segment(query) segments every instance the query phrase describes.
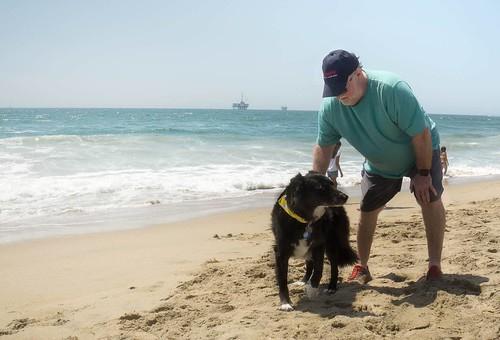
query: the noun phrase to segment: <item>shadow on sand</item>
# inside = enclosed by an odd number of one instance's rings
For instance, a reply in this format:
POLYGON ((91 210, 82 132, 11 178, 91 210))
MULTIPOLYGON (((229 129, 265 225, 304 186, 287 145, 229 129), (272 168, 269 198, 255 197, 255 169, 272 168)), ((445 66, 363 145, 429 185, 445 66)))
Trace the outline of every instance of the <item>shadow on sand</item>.
MULTIPOLYGON (((298 302, 295 309, 298 311, 314 313, 324 317, 333 317, 339 315, 343 315, 353 317, 359 317, 372 316, 376 315, 369 311, 368 306, 358 305, 353 305, 357 294, 363 290, 363 286, 356 284, 339 283, 337 292, 334 294, 321 293, 319 297, 313 300, 308 299, 305 295, 298 302)), ((319 286, 322 292, 327 289, 327 284, 319 286)))
MULTIPOLYGON (((459 295, 480 295, 481 291, 480 284, 490 280, 485 277, 468 274, 444 274, 440 280, 426 282, 425 277, 423 277, 417 281, 405 281, 406 278, 393 273, 391 273, 381 278, 389 279, 395 282, 405 282, 408 284, 403 287, 386 287, 363 285, 356 283, 341 283, 337 292, 331 295, 324 293, 314 300, 310 300, 306 297, 301 298, 296 305, 296 310, 299 311, 317 314, 323 317, 333 317, 339 315, 343 315, 351 317, 359 317, 372 316, 376 315, 371 310, 370 306, 359 304, 353 304, 356 298, 356 295, 362 291, 374 291, 394 297, 392 304, 398 306, 407 303, 419 308, 432 304, 435 300, 439 291, 444 291, 450 294, 459 295)), ((321 285, 321 289, 327 289, 326 285, 321 285)))
POLYGON ((416 208, 413 206, 387 206, 383 209, 388 210, 398 210, 409 209, 416 208))
MULTIPOLYGON (((424 307, 434 302, 439 291, 444 291, 450 294, 463 296, 466 295, 475 295, 477 296, 481 294, 481 288, 480 284, 490 280, 486 277, 468 274, 444 274, 441 279, 433 281, 426 281, 424 276, 415 282, 410 280, 407 286, 399 288, 389 287, 367 287, 364 289, 371 289, 380 293, 390 295, 397 298, 391 302, 397 306, 408 303, 416 307, 424 307)), ((391 273, 385 276, 388 278, 396 274, 391 273)))

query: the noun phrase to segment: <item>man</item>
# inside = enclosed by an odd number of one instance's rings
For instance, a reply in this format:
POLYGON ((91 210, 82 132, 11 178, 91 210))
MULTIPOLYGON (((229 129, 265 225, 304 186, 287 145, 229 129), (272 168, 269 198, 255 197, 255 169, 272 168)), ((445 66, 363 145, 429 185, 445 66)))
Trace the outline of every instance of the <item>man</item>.
POLYGON ((343 137, 366 158, 363 168, 361 186, 362 190, 361 211, 357 235, 357 244, 360 260, 354 267, 348 280, 366 283, 372 279, 368 266, 368 261, 378 216, 385 206, 401 189, 402 178, 406 176, 411 178, 410 188, 421 208, 425 227, 428 247, 429 265, 426 278, 430 280, 438 279, 442 276, 441 267, 441 255, 443 243, 445 223, 445 212, 441 199, 443 190, 439 146, 439 135, 434 123, 424 111, 413 94, 409 85, 393 74, 388 72, 364 70, 355 55, 343 50, 336 50, 329 53, 323 60, 324 89, 322 106, 318 118, 319 129, 317 143, 313 151, 313 170, 322 173, 326 172, 335 144, 343 137))

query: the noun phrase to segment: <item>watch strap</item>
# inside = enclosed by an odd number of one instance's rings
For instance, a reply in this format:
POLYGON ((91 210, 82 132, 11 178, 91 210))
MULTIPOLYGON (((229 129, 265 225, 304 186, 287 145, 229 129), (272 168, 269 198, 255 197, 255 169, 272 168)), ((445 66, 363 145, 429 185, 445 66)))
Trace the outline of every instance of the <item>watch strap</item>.
POLYGON ((422 176, 429 176, 430 174, 430 169, 419 169, 418 172, 419 175, 422 176))

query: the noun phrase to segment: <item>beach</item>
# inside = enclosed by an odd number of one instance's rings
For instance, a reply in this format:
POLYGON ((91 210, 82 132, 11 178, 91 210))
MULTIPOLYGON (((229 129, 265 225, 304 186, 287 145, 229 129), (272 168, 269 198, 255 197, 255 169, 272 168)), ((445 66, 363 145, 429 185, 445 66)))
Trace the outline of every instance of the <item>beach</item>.
MULTIPOLYGON (((468 7, 455 2, 413 2, 410 10, 405 2, 322 2, 318 7, 302 1, 287 7, 278 2, 201 1, 194 4, 180 1, 131 2, 115 1, 0 1, 1 47, 0 72, 0 340, 271 339, 385 339, 500 340, 500 108, 496 81, 499 69, 492 67, 500 57, 498 16, 500 1, 468 7), (298 240, 292 254, 314 255, 316 275, 324 265, 319 290, 308 285, 304 259, 291 258, 288 264, 289 303, 280 303, 275 260, 289 244, 277 227, 276 213, 293 216, 306 229, 284 231, 298 240), (445 226, 442 206, 424 207, 427 231, 420 208, 409 188, 433 185, 441 194, 440 180, 444 186, 445 226), (361 260, 338 270, 313 249, 324 242, 327 254, 339 253, 329 245, 357 251, 359 238, 361 260), (343 203, 351 224, 347 234, 344 216, 319 205, 343 203), (381 211, 373 241, 373 214, 360 213, 360 206, 381 211), (321 213, 337 219, 329 230, 325 219, 312 226, 321 213), (313 184, 316 171, 332 180, 313 184), (338 291, 327 290, 332 277, 338 277, 338 291), (348 198, 326 190, 332 182, 348 198), (437 267, 444 233, 442 271, 437 267), (359 265, 365 265, 371 244, 368 274, 359 265), (318 19, 320 13, 333 14, 333 18, 318 19), (428 261, 427 234, 432 256, 428 261), (319 34, 334 39, 318 39, 319 34)), ((344 262, 342 251, 330 261, 344 262)), ((278 269, 284 302, 282 271, 278 269)))
MULTIPOLYGON (((0 245, 0 337, 7 339, 270 339, 297 338, 366 339, 419 337, 425 339, 494 339, 500 337, 500 270, 499 265, 500 207, 499 180, 446 184, 443 199, 448 214, 443 255, 443 279, 432 284, 421 280, 427 268, 425 233, 417 205, 410 193, 404 190, 391 201, 380 217, 370 260, 370 267, 374 280, 365 286, 342 282, 334 295, 320 295, 317 299, 307 300, 302 288, 291 286, 291 298, 297 310, 288 313, 279 311, 271 247, 273 240, 270 225, 270 207, 235 211, 139 229, 70 236, 60 236, 0 245)), ((351 240, 354 246, 359 200, 354 197, 346 206, 351 222, 351 240)), ((290 283, 302 277, 303 261, 293 259, 290 263, 290 283)), ((339 275, 345 280, 351 268, 344 268, 339 275)), ((326 265, 322 285, 328 279, 328 270, 326 265)))

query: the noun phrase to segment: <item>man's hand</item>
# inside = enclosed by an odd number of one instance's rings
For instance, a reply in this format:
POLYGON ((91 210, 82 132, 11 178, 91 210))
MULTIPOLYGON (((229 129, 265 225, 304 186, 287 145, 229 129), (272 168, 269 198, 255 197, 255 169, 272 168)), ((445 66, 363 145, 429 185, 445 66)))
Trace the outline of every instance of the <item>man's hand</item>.
POLYGON ((431 190, 437 197, 437 192, 435 188, 434 188, 432 184, 432 180, 431 176, 423 176, 416 174, 411 180, 410 187, 410 191, 415 193, 416 198, 419 204, 424 205, 430 203, 430 194, 431 190))
MULTIPOLYGON (((416 161, 416 169, 431 169, 432 165, 432 140, 430 130, 426 127, 422 133, 413 136, 412 141, 414 149, 416 161)), ((430 194, 431 190, 436 196, 438 194, 432 184, 432 180, 431 176, 422 176, 417 173, 411 180, 410 187, 411 192, 414 192, 418 203, 421 205, 430 203, 430 194)))

